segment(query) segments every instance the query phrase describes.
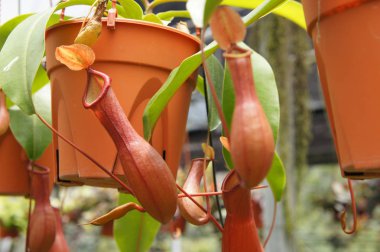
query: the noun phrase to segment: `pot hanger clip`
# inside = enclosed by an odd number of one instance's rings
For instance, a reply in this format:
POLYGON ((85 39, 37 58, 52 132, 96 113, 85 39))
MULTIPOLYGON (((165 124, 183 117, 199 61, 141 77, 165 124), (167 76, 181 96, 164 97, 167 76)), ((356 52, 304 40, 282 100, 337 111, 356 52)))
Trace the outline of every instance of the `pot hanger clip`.
POLYGON ((117 14, 116 4, 116 0, 112 0, 112 6, 108 11, 107 24, 107 28, 111 29, 115 29, 117 14))

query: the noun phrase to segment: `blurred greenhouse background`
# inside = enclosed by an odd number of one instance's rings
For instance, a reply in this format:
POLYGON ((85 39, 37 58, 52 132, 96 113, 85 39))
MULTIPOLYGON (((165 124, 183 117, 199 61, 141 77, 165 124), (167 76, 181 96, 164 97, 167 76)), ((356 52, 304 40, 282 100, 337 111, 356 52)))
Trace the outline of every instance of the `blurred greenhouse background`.
MULTIPOLYGON (((358 232, 350 236, 342 233, 338 214, 345 208, 350 208, 350 197, 346 182, 341 176, 326 118, 323 101, 320 94, 313 50, 307 33, 283 18, 269 16, 264 18, 249 30, 246 42, 270 61, 274 70, 280 94, 281 110, 281 122, 279 142, 277 147, 287 169, 287 183, 286 194, 283 201, 278 207, 276 227, 273 235, 266 248, 266 252, 315 252, 359 252, 377 252, 380 242, 380 189, 378 180, 358 181, 354 183, 360 224, 358 232)), ((118 251, 116 244, 112 237, 112 228, 103 228, 86 225, 91 219, 104 213, 116 206, 118 194, 117 190, 92 188, 83 186, 76 188, 55 188, 51 203, 62 210, 65 235, 72 251, 118 251)), ((150 251, 197 252, 206 252, 221 251, 220 244, 221 235, 211 224, 201 227, 181 223, 177 227, 182 232, 163 226, 150 251)), ((25 235, 29 200, 18 197, 0 197, 0 252, 13 252, 24 251, 25 235), (5 228, 12 233, 6 234, 5 228)), ((207 120, 205 106, 202 96, 194 93, 188 124, 189 141, 184 149, 185 157, 191 153, 191 157, 197 157, 202 151, 200 144, 205 141, 207 131, 206 127, 207 120)), ((0 0, 0 22, 2 23, 19 14, 41 11, 50 5, 50 0, 0 0)), ((273 199, 269 189, 253 191, 253 197, 258 203, 263 223, 260 234, 264 239, 268 232, 273 212, 273 199)), ((78 8, 69 8, 67 14, 73 16, 81 16, 88 11, 88 7, 78 8)), ((226 170, 222 167, 223 163, 220 158, 216 161, 218 169, 219 187, 226 170)), ((216 152, 221 150, 217 131, 213 136, 216 152)), ((351 224, 352 214, 348 211, 348 225, 351 224)), ((187 163, 183 160, 183 170, 187 163)))

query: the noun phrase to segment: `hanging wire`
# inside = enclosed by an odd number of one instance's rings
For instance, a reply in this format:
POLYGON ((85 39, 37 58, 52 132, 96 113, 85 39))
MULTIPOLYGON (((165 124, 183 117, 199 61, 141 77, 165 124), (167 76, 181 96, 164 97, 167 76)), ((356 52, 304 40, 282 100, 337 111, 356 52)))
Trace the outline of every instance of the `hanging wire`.
POLYGON ((18 0, 18 15, 21 15, 21 0, 18 0))

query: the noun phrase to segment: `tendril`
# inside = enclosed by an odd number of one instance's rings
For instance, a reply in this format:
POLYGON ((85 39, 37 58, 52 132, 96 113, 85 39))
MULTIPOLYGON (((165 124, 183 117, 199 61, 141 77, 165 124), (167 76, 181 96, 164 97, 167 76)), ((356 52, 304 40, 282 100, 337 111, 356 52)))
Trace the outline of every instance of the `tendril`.
POLYGON ((351 199, 351 203, 353 218, 353 225, 351 230, 346 230, 346 210, 343 210, 343 211, 340 216, 340 220, 342 229, 346 234, 352 234, 356 232, 357 226, 357 217, 356 204, 355 197, 352 185, 351 179, 347 179, 350 195, 351 199))
POLYGON ((265 240, 263 244, 264 249, 265 248, 270 239, 274 229, 276 221, 277 209, 277 203, 275 197, 274 200, 274 206, 272 218, 271 225, 269 231, 265 240))
POLYGON ((62 135, 45 120, 40 114, 36 113, 37 116, 41 121, 44 124, 53 132, 64 141, 67 143, 83 155, 97 166, 103 171, 120 184, 125 190, 133 195, 134 195, 133 190, 111 172, 107 170, 107 169, 94 159, 88 154, 62 135))

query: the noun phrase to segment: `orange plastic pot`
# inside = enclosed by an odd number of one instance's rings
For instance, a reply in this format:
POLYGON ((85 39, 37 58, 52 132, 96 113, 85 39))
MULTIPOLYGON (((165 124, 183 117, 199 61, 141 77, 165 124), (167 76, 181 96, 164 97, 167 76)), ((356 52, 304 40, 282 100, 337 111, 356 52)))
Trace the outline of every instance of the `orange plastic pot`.
POLYGON ((15 238, 19 236, 19 232, 18 228, 13 226, 14 227, 5 228, 7 227, 0 226, 0 238, 7 238, 5 237, 15 238))
MULTIPOLYGON (((106 21, 103 22, 103 31, 93 48, 96 54, 96 61, 92 67, 109 75, 112 79, 112 87, 125 112, 132 124, 139 134, 143 134, 142 116, 145 107, 149 100, 163 84, 172 70, 176 67, 187 57, 199 51, 199 41, 192 36, 172 28, 146 22, 130 20, 117 20, 115 31, 106 28, 106 21)), ((54 53, 57 46, 72 44, 81 26, 81 21, 69 21, 58 25, 48 30, 46 34, 46 47, 47 67, 52 87, 53 126, 61 133, 93 157, 104 166, 122 179, 123 173, 120 163, 117 158, 117 151, 110 137, 92 113, 84 109, 82 103, 82 98, 86 82, 86 71, 75 72, 70 70, 55 59, 54 53)), ((172 172, 176 175, 182 147, 185 137, 185 129, 190 100, 196 76, 194 75, 182 85, 166 107, 155 127, 151 143, 165 159, 172 172)), ((56 163, 58 167, 58 182, 65 184, 82 184, 106 187, 119 187, 119 185, 78 152, 55 135, 53 141, 56 152, 56 163)))
MULTIPOLYGON (((26 154, 20 144, 16 140, 9 129, 4 135, 0 136, 0 195, 21 196, 29 196, 30 192, 30 186, 29 173, 27 168, 28 160, 26 154)), ((54 159, 52 146, 50 146, 36 163, 50 168, 50 189, 52 188, 55 177, 55 172, 53 169, 54 159)))
POLYGON ((380 0, 302 0, 309 33, 313 41, 324 96, 332 132, 343 177, 357 179, 380 177, 380 116, 380 84, 380 17, 379 12, 380 0))

